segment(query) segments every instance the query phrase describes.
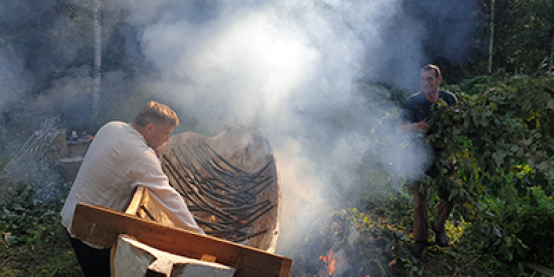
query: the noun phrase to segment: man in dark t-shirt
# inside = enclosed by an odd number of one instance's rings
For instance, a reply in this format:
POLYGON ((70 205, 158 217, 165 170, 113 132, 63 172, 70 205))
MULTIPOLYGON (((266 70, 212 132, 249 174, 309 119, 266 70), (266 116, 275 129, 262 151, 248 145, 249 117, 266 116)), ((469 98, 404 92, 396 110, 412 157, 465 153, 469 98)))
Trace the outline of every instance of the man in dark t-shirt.
MULTIPOLYGON (((457 100, 454 94, 443 90, 439 90, 438 87, 442 80, 440 69, 434 65, 427 65, 421 69, 421 86, 422 92, 414 94, 407 98, 401 116, 403 129, 418 132, 422 134, 426 133, 429 126, 425 120, 433 111, 441 111, 433 107, 439 99, 443 99, 450 106, 456 105, 457 100)), ((413 235, 416 243, 409 250, 415 257, 419 258, 428 244, 428 225, 427 196, 419 190, 419 186, 414 184, 411 189, 414 196, 414 216, 413 235)), ((436 235, 435 240, 436 244, 440 246, 447 246, 449 241, 444 228, 445 223, 453 208, 453 203, 448 200, 448 196, 443 193, 439 192, 438 219, 430 226, 436 235)), ((432 178, 438 178, 436 168, 432 166, 424 172, 432 178)), ((441 158, 441 149, 434 149, 434 159, 441 158)), ((420 139, 422 140, 415 143, 425 143, 424 139, 420 139)), ((423 156, 421 160, 425 160, 423 156)))
MULTIPOLYGON (((429 101, 425 93, 419 92, 408 97, 404 105, 403 116, 402 120, 406 123, 418 123, 427 125, 424 120, 431 114, 432 110, 432 106, 436 104, 429 101)), ((442 90, 438 90, 439 94, 439 98, 444 100, 449 106, 453 106, 457 103, 457 99, 455 95, 447 91, 442 90)), ((434 111, 436 112, 441 110, 435 108, 434 111)))

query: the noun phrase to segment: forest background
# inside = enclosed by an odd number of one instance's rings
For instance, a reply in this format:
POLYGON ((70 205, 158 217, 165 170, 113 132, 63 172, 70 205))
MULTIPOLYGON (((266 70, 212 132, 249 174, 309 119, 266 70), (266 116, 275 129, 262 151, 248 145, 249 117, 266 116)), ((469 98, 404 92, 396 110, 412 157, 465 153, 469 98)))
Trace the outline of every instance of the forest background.
MULTIPOLYGON (((552 112, 554 108, 554 1, 541 0, 434 1, 428 0, 376 1, 372 4, 355 1, 322 1, 299 4, 271 1, 228 3, 221 1, 162 1, 156 4, 143 1, 24 0, 3 2, 0 7, 0 169, 5 167, 44 120, 58 115, 63 129, 93 134, 109 120, 130 120, 148 99, 168 103, 179 113, 182 123, 175 132, 192 131, 212 136, 227 126, 256 126, 266 134, 285 164, 298 168, 296 184, 313 187, 319 197, 300 197, 298 206, 311 211, 286 221, 309 223, 308 231, 283 237, 283 244, 302 245, 295 248, 282 247, 279 252, 294 259, 293 276, 541 276, 523 265, 529 262, 554 269, 554 229, 552 112), (410 244, 413 202, 404 182, 414 174, 408 170, 411 159, 419 157, 410 150, 409 136, 396 130, 403 101, 419 87, 419 68, 430 62, 443 69, 443 88, 455 92, 460 104, 430 118, 432 129, 427 139, 430 144, 445 148, 444 157, 457 156, 455 167, 445 161, 435 161, 444 173, 438 180, 423 179, 422 188, 431 192, 438 182, 446 183, 457 206, 446 228, 452 240, 450 248, 431 247, 420 260, 413 259, 407 250, 410 244), (229 21, 239 26, 230 33, 222 32, 229 21), (236 18, 252 19, 242 26, 236 18), (240 28, 247 28, 246 34, 236 35, 240 28), (336 261, 332 269, 329 260, 336 261)), ((0 207, 0 276, 81 276, 57 215, 72 184, 60 179, 55 161, 39 160, 40 171, 15 181, 2 179, 0 207)), ((432 195, 431 206, 439 200, 432 195)))

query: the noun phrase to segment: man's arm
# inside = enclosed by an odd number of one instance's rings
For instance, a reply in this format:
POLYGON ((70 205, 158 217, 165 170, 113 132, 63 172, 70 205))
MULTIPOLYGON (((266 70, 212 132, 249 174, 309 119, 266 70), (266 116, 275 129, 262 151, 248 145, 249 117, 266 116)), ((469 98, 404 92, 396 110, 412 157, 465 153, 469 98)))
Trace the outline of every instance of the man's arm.
POLYGON ((417 131, 421 133, 425 133, 427 131, 428 125, 425 121, 416 122, 416 117, 414 113, 415 108, 414 105, 413 99, 411 96, 404 104, 401 112, 400 119, 400 124, 402 129, 408 131, 417 131))
POLYGON ((150 158, 150 163, 141 167, 136 169, 139 173, 137 174, 138 178, 134 183, 133 188, 140 185, 145 187, 151 193, 152 199, 163 212, 166 213, 170 220, 179 228, 204 234, 204 231, 199 227, 192 214, 189 210, 185 202, 179 193, 174 188, 170 186, 167 176, 163 172, 159 160, 153 154, 150 158))
POLYGON ((198 225, 183 199, 175 190, 175 189, 167 185, 167 187, 146 187, 151 193, 152 200, 156 202, 157 206, 160 207, 163 211, 175 225, 177 227, 187 230, 203 234, 206 234, 198 225))
POLYGON ((423 121, 412 123, 408 123, 404 121, 401 121, 401 127, 403 130, 410 131, 417 131, 424 134, 427 131, 428 125, 425 121, 423 121))

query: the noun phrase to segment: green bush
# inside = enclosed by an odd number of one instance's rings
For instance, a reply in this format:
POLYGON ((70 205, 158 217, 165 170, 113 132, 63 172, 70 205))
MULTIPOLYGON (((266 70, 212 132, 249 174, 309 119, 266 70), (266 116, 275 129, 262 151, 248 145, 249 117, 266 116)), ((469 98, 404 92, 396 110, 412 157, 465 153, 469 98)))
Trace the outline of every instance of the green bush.
POLYGON ((477 76, 471 79, 465 80, 464 80, 459 84, 460 90, 470 95, 478 94, 483 92, 493 85, 492 77, 488 76, 480 75, 482 76, 477 76))
POLYGON ((34 172, 20 181, 16 183, 6 180, 0 180, 0 189, 2 192, 0 198, 0 230, 4 235, 4 241, 10 244, 21 242, 31 242, 47 238, 42 236, 55 224, 60 224, 59 213, 71 186, 62 180, 57 173, 57 163, 47 159, 43 159, 38 162, 38 171, 34 172))
POLYGON ((524 195, 518 195, 516 189, 512 186, 506 186, 502 197, 491 198, 482 202, 488 219, 474 225, 479 248, 489 253, 497 253, 498 257, 507 262, 526 260, 531 260, 551 268, 554 267, 554 240, 554 200, 551 196, 547 196, 540 187, 529 187, 524 195))

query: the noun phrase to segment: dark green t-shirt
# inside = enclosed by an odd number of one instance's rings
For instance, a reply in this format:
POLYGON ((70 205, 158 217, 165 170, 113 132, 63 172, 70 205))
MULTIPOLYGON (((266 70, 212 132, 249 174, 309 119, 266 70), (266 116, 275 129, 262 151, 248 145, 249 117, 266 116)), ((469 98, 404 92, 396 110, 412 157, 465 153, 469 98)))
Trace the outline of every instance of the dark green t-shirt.
MULTIPOLYGON (((404 104, 402 112, 401 118, 404 122, 411 123, 419 122, 424 120, 431 114, 432 108, 435 104, 428 101, 423 92, 418 92, 408 97, 404 104)), ((450 92, 442 90, 439 90, 439 98, 443 99, 448 105, 450 107, 457 103, 457 99, 455 95, 450 92)))

